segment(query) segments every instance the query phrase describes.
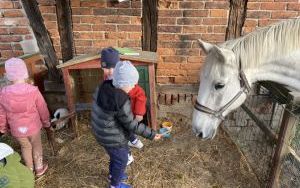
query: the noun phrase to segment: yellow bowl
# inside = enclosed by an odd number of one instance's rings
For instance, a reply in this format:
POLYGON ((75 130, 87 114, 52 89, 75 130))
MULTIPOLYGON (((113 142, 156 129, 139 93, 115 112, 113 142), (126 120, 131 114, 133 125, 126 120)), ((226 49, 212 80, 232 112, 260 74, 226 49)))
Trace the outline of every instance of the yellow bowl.
POLYGON ((166 121, 162 123, 162 127, 165 128, 169 129, 170 131, 172 129, 173 125, 173 123, 169 121, 166 121))

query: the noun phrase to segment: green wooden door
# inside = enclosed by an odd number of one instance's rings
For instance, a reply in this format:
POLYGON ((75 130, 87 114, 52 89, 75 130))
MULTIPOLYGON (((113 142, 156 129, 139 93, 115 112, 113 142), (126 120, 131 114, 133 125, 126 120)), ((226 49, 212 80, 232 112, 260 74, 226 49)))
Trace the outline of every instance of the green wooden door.
POLYGON ((141 86, 144 90, 146 94, 148 100, 146 101, 149 101, 150 94, 149 83, 149 78, 148 67, 146 66, 136 66, 137 69, 139 73, 139 83, 138 81, 139 86, 141 86))

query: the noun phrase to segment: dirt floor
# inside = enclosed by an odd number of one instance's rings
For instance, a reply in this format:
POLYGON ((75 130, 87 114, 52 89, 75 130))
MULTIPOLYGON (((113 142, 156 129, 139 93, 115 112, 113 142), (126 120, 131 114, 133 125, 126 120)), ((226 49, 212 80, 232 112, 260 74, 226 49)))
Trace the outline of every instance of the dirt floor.
MULTIPOLYGON (((219 188, 234 188, 238 187, 243 188, 252 188, 261 187, 256 177, 251 171, 243 156, 241 156, 236 147, 228 138, 224 132, 220 131, 214 140, 210 141, 202 141, 194 136, 192 133, 189 120, 183 116, 176 114, 169 114, 168 119, 172 121, 174 125, 171 138, 155 142, 141 138, 145 146, 142 150, 132 149, 134 161, 127 169, 129 177, 128 183, 132 185, 136 188, 219 188)), ((47 174, 36 181, 36 188, 70 188, 81 187, 101 188, 108 187, 108 167, 109 159, 102 147, 97 144, 90 130, 87 119, 80 120, 81 136, 77 139, 72 140, 58 146, 59 151, 56 156, 51 156, 48 143, 45 143, 45 154, 46 158, 49 162, 50 168, 47 174)), ((67 140, 68 133, 57 133, 57 135, 63 139, 67 140)))

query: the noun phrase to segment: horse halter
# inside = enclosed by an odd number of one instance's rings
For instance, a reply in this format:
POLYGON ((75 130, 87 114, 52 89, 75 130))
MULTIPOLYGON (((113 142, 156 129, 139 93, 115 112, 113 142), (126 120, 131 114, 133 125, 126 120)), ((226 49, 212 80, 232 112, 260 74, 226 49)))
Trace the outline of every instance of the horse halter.
POLYGON ((241 60, 239 60, 239 77, 241 88, 239 92, 226 104, 218 110, 214 110, 207 107, 199 103, 197 99, 196 102, 194 106, 194 108, 200 112, 203 112, 214 116, 220 119, 224 120, 226 118, 223 116, 223 112, 231 106, 243 93, 247 94, 249 93, 251 88, 250 87, 249 83, 241 67, 241 60))

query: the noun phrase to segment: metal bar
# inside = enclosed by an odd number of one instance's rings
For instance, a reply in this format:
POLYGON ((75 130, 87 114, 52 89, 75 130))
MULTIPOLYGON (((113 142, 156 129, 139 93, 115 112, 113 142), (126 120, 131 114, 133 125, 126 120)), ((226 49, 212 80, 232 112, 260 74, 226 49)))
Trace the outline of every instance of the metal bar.
POLYGON ((278 139, 278 135, 272 131, 272 130, 267 127, 267 125, 255 116, 255 115, 244 103, 241 107, 249 116, 249 117, 253 119, 253 120, 264 133, 270 138, 273 143, 276 143, 277 139, 278 139))

